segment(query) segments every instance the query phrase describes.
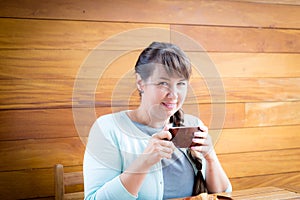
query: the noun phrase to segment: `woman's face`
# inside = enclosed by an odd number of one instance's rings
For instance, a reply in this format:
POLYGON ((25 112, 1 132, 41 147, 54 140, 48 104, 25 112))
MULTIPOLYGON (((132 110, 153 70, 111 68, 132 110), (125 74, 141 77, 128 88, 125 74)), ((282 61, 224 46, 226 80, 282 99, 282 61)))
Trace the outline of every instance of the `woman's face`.
POLYGON ((176 76, 178 75, 170 76, 162 66, 157 66, 154 70, 152 75, 146 81, 142 81, 142 88, 141 88, 144 92, 142 96, 142 102, 141 106, 148 111, 151 116, 158 120, 165 120, 172 116, 175 112, 181 108, 184 102, 187 93, 188 81, 184 77, 176 76))

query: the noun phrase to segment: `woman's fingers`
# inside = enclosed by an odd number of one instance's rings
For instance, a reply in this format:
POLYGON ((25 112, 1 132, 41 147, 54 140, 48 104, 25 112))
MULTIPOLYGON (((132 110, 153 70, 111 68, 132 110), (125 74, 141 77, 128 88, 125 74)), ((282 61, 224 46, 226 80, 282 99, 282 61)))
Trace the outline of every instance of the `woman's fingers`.
POLYGON ((204 126, 200 127, 201 131, 197 132, 194 133, 193 143, 195 144, 195 145, 191 147, 191 149, 202 154, 204 157, 210 153, 213 149, 213 147, 210 135, 209 135, 206 127, 204 126))
POLYGON ((209 145, 206 143, 206 139, 200 138, 193 138, 192 141, 193 142, 197 144, 198 146, 201 145, 205 146, 209 145))
POLYGON ((146 149, 145 154, 146 152, 149 156, 149 160, 150 158, 152 159, 156 162, 160 161, 161 159, 166 158, 168 159, 172 157, 173 151, 174 153, 175 148, 174 144, 170 141, 167 140, 171 137, 171 136, 170 132, 166 131, 162 131, 153 135, 149 142, 148 146, 146 149))
POLYGON ((156 138, 161 140, 165 139, 170 140, 172 139, 172 134, 168 131, 164 130, 164 131, 159 132, 152 135, 152 138, 156 138))

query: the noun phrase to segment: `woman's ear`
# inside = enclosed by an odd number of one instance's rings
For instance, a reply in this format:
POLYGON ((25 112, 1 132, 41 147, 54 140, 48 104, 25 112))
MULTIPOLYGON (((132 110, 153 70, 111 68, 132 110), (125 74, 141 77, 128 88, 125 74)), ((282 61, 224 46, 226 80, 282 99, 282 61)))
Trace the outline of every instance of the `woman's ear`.
POLYGON ((137 88, 139 91, 141 95, 144 91, 144 86, 143 81, 141 77, 137 72, 136 75, 136 82, 137 88))

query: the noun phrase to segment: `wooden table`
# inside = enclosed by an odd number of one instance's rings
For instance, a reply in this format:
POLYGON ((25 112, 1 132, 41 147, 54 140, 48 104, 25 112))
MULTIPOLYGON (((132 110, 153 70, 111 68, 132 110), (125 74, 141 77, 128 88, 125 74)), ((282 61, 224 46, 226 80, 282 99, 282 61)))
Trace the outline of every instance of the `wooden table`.
POLYGON ((295 192, 294 192, 284 189, 276 187, 263 187, 261 188, 255 188, 242 190, 236 191, 231 192, 233 193, 228 194, 226 194, 232 198, 232 199, 237 200, 253 200, 251 199, 259 200, 257 199, 264 200, 293 200, 300 199, 300 194, 295 192))
MULTIPOLYGON (((297 200, 295 199, 300 200, 300 193, 294 192, 289 190, 276 187, 263 187, 259 188, 255 188, 242 190, 233 191, 232 193, 225 193, 215 194, 213 195, 217 195, 218 199, 223 200, 227 199, 238 200, 297 200)), ((199 196, 193 196, 195 197, 190 197, 174 199, 172 200, 201 200, 203 199, 199 196)))

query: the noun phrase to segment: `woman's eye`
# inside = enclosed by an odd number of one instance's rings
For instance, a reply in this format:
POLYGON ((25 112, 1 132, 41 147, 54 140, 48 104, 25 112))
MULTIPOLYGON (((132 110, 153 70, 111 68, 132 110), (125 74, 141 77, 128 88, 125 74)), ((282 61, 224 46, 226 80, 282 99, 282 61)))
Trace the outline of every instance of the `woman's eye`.
POLYGON ((181 86, 185 86, 187 84, 184 82, 179 82, 178 85, 181 86))
POLYGON ((166 82, 160 82, 159 85, 162 86, 167 86, 170 85, 166 82))

